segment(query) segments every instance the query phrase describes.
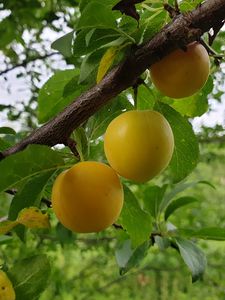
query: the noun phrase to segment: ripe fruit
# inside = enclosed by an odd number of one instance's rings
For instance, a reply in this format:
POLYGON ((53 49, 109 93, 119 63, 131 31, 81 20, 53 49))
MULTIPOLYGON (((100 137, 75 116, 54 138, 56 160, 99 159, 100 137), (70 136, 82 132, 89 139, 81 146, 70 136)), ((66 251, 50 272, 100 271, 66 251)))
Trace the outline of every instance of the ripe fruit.
POLYGON ((59 175, 54 183, 52 193, 52 207, 58 219, 64 226, 73 231, 82 233, 95 232, 100 231, 113 224, 117 219, 123 206, 123 189, 118 176, 112 168, 102 163, 91 161, 85 161, 76 164, 68 170, 59 175))
POLYGON ((7 276, 6 273, 1 270, 0 271, 0 300, 15 300, 16 298, 15 292, 13 286, 11 282, 7 276))
POLYGON ((179 49, 171 53, 158 62, 157 62, 150 67, 150 72, 152 81, 158 90, 162 92, 163 94, 172 98, 181 98, 191 96, 202 88, 207 80, 209 75, 210 65, 209 57, 207 51, 201 44, 195 42, 188 45, 186 51, 179 49))
POLYGON ((114 119, 109 125, 106 131, 104 139, 104 150, 109 163, 115 171, 125 178, 133 180, 137 182, 144 182, 152 178, 161 172, 168 164, 172 156, 174 145, 173 133, 169 124, 163 115, 155 111, 146 110, 144 111, 131 111, 123 113, 114 119))

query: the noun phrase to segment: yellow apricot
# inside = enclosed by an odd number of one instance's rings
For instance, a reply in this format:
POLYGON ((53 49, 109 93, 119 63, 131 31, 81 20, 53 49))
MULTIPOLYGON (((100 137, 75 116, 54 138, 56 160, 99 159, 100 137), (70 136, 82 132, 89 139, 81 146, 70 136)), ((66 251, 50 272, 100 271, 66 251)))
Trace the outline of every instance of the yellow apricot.
POLYGON ((109 124, 104 137, 104 146, 105 154, 109 163, 116 172, 125 178, 133 180, 137 182, 144 182, 154 177, 167 167, 172 157, 174 146, 174 139, 172 130, 169 124, 163 115, 158 112, 149 110, 137 111, 129 111, 122 114, 117 117, 109 124))
POLYGON ((114 223, 117 219, 121 211, 123 204, 123 189, 118 176, 112 168, 105 164, 92 161, 84 161, 76 164, 68 170, 60 174, 56 179, 53 186, 52 195, 52 204, 53 210, 61 223, 67 228, 75 232, 81 233, 96 232, 103 230, 114 223))
POLYGON ((182 98, 190 96, 199 91, 203 87, 207 80, 209 75, 210 67, 210 63, 208 54, 205 48, 200 44, 195 42, 188 45, 186 51, 179 49, 171 53, 165 57, 161 60, 157 62, 150 67, 150 73, 152 81, 158 90, 162 92, 165 95, 172 98, 182 98))
POLYGON ((0 300, 15 300, 16 298, 15 292, 12 284, 5 272, 4 273, 1 269, 0 272, 0 300))

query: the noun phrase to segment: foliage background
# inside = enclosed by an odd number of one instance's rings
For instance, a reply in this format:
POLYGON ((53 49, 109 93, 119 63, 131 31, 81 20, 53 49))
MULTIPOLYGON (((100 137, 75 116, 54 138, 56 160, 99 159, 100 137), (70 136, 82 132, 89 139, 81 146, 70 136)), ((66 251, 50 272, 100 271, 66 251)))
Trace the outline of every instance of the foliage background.
MULTIPOLYGON (((52 225, 51 230, 29 230, 24 233, 14 232, 12 236, 2 236, 0 240, 0 263, 6 269, 11 268, 23 259, 34 255, 47 254, 51 265, 51 274, 48 287, 38 299, 42 300, 53 299, 67 300, 78 299, 136 299, 147 299, 152 298, 161 300, 172 299, 176 300, 197 299, 203 297, 207 300, 225 299, 225 292, 223 268, 225 262, 224 251, 225 245, 223 241, 204 241, 197 242, 207 255, 208 265, 204 278, 192 285, 190 273, 175 250, 171 248, 159 249, 160 243, 151 247, 144 259, 124 276, 120 276, 115 257, 115 251, 126 237, 121 231, 111 228, 99 234, 81 235, 74 235, 59 224, 50 210, 43 202, 40 207, 49 213, 52 225)), ((1 138, 1 149, 15 142, 49 118, 52 110, 54 114, 62 108, 51 107, 50 101, 42 104, 42 99, 47 96, 42 88, 43 97, 38 93, 44 82, 58 69, 71 69, 75 66, 83 68, 82 74, 89 74, 91 64, 95 70, 100 58, 85 65, 79 56, 66 54, 63 47, 64 56, 51 48, 52 42, 77 27, 79 13, 78 6, 80 1, 37 1, 39 0, 24 1, 9 0, 11 1, 0 1, 0 11, 2 18, 0 23, 1 85, 2 92, 0 96, 1 126, 10 126, 16 130, 16 134, 2 133, 1 138), (3 95, 9 96, 10 102, 6 102, 3 95)), ((198 184, 178 195, 189 196, 199 200, 178 210, 171 216, 170 221, 179 228, 225 227, 224 204, 225 193, 224 186, 225 181, 224 168, 225 157, 224 140, 224 123, 213 122, 214 127, 203 126, 199 132, 200 148, 200 157, 198 166, 186 180, 188 182, 203 180, 210 182, 216 189, 203 184, 198 184)), ((138 108, 152 107, 158 97, 188 117, 199 116, 212 107, 208 103, 224 103, 224 80, 223 63, 220 68, 212 63, 212 75, 203 92, 187 100, 188 105, 164 98, 151 86, 150 90, 140 87, 138 108), (142 101, 147 98, 147 102, 142 101)), ((104 160, 101 137, 108 122, 125 108, 130 110, 130 105, 126 100, 127 95, 132 96, 132 89, 118 97, 117 102, 88 120, 86 135, 88 143, 82 142, 83 154, 92 159, 104 160), (108 118, 109 109, 112 114, 108 118)), ((159 9, 162 5, 161 1, 152 1, 154 10, 145 12, 143 20, 147 20, 148 30, 146 37, 150 37, 169 20, 167 13, 159 9)), ((146 197, 148 186, 159 185, 169 182, 169 176, 166 171, 162 176, 158 177, 145 186, 138 186, 126 182, 140 201, 146 197)), ((0 216, 4 218, 8 213, 13 197, 1 192, 0 201, 0 216)), ((224 32, 221 32, 212 47, 218 52, 224 51, 224 32)), ((181 8, 185 10, 194 8, 200 1, 182 1, 181 8)), ((60 153, 68 164, 75 160, 67 149, 62 149, 60 153)), ((78 93, 86 89, 93 83, 91 78, 83 78, 78 93)), ((124 24, 130 28, 136 28, 136 21, 124 16, 124 24)), ((76 94, 70 93, 70 87, 66 86, 69 98, 63 97, 63 106, 72 100, 76 94)), ((50 181, 42 194, 49 199, 52 180, 50 181)), ((80 74, 72 70, 72 80, 80 74)), ((20 278, 24 275, 23 270, 17 269, 20 278)), ((24 268, 29 269, 28 261, 24 268)), ((126 54, 126 48, 120 55, 126 54)), ((57 81, 53 82, 53 90, 57 81)), ((82 136, 76 132, 76 137, 82 136)))

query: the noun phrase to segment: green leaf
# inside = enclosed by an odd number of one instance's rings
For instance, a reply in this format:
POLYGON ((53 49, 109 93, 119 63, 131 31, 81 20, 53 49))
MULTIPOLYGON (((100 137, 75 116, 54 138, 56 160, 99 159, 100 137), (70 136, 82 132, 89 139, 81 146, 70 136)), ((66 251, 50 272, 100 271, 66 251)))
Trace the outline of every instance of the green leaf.
POLYGON ((3 151, 11 147, 13 145, 11 143, 2 138, 0 138, 0 151, 3 151))
POLYGON ((150 245, 148 241, 145 242, 136 248, 134 250, 132 255, 129 259, 125 267, 123 268, 121 268, 120 273, 122 275, 129 271, 132 268, 137 266, 144 258, 146 256, 150 245))
POLYGON ((134 250, 132 249, 132 245, 131 240, 125 240, 122 245, 122 247, 116 250, 115 254, 118 266, 121 268, 125 268, 129 260, 132 255, 134 250))
POLYGON ((50 265, 47 256, 43 255, 37 255, 22 260, 14 264, 14 265, 8 272, 11 281, 12 281, 15 291, 17 300, 35 300, 39 299, 40 294, 44 291, 47 286, 50 275, 50 265))
POLYGON ((17 37, 17 33, 15 29, 15 24, 11 19, 13 18, 8 17, 6 18, 0 22, 0 34, 1 38, 0 43, 0 49, 3 49, 9 44, 17 37))
POLYGON ((167 208, 165 212, 165 220, 167 220, 171 214, 175 213, 173 212, 180 208, 191 203, 199 201, 196 198, 187 196, 185 197, 181 197, 173 201, 167 208))
POLYGON ((212 76, 208 76, 210 77, 205 85, 199 92, 192 96, 187 98, 176 100, 175 99, 171 105, 171 107, 172 107, 182 115, 190 117, 202 116, 200 115, 204 114, 207 110, 208 112, 208 95, 211 91, 212 93, 213 85, 213 81, 212 76))
POLYGON ((163 212, 171 202, 177 194, 178 194, 189 188, 195 187, 196 185, 201 184, 205 184, 215 189, 215 188, 212 184, 207 181, 196 181, 192 182, 188 182, 188 183, 181 182, 175 185, 173 189, 167 193, 166 193, 162 202, 160 206, 160 212, 163 212))
POLYGON ((209 228, 193 229, 179 229, 179 234, 183 235, 186 237, 191 237, 200 239, 209 240, 225 241, 225 230, 224 228, 212 227, 207 227, 209 228))
POLYGON ((16 134, 15 130, 9 127, 0 127, 0 134, 6 134, 15 135, 16 134))
POLYGON ((160 210, 160 206, 164 196, 167 186, 168 185, 165 185, 161 187, 157 186, 148 186, 145 191, 143 199, 144 203, 144 207, 146 211, 148 211, 151 215, 153 217, 156 219, 159 214, 160 210))
POLYGON ((136 198, 133 193, 132 193, 128 187, 124 186, 124 203, 122 211, 119 220, 119 222, 127 232, 131 238, 132 244, 135 248, 136 247, 140 245, 147 240, 149 240, 152 228, 151 216, 149 214, 142 210, 136 198))
POLYGON ((7 236, 0 236, 0 245, 2 245, 10 243, 15 239, 11 236, 5 235, 7 236))
POLYGON ((72 55, 72 42, 74 34, 74 31, 71 31, 58 39, 52 43, 51 47, 56 50, 57 50, 65 57, 71 57, 72 55))
POLYGON ((194 282, 201 278, 205 270, 207 262, 206 259, 205 255, 199 247, 198 247, 192 242, 188 240, 181 238, 176 238, 175 241, 179 249, 181 256, 186 264, 190 270, 192 274, 192 281, 194 282))
POLYGON ((80 0, 79 7, 80 12, 82 13, 82 12, 86 6, 90 1, 91 0, 80 0))
POLYGON ((153 109, 155 102, 155 98, 152 92, 148 87, 144 85, 140 85, 138 88, 138 94, 137 105, 137 109, 141 110, 150 109, 148 110, 153 109))
POLYGON ((95 29, 83 29, 76 33, 76 35, 73 44, 73 55, 77 57, 87 54, 94 51, 95 49, 95 47, 90 49, 88 49, 86 41, 86 36, 93 35, 93 34, 95 31, 95 29))
POLYGON ((104 4, 97 1, 91 1, 86 5, 78 22, 77 26, 77 30, 79 30, 85 28, 111 28, 116 27, 116 20, 111 9, 104 4))
POLYGON ((25 184, 17 193, 12 200, 10 207, 9 214, 9 219, 14 221, 17 217, 19 212, 24 208, 32 206, 39 206, 42 195, 42 193, 48 181, 55 171, 55 170, 51 171, 48 171, 44 172, 37 176, 35 176, 29 179, 25 184))
MULTIPOLYGON (((64 99, 69 98, 76 97, 78 96, 75 95, 75 86, 77 89, 78 81, 78 76, 74 76, 71 80, 67 82, 69 83, 66 83, 63 89, 63 93, 62 95, 64 99)), ((81 94, 82 89, 80 89, 81 87, 79 86, 80 91, 79 91, 81 94)), ((77 72, 78 73, 79 73, 78 69, 77 72)), ((77 93, 78 91, 78 90, 76 91, 77 93)), ((66 100, 62 100, 64 101, 66 100)))
MULTIPOLYGON (((91 2, 93 1, 96 2, 96 0, 80 0, 79 7, 79 8, 81 12, 82 14, 82 12, 87 5, 91 2)), ((104 4, 110 6, 111 9, 118 1, 119 0, 117 0, 104 0, 104 4)), ((97 1, 101 3, 102 1, 103 0, 99 0, 97 1)))
POLYGON ((183 2, 182 0, 180 4, 179 2, 179 7, 182 12, 184 12, 192 10, 197 7, 201 2, 202 4, 202 0, 191 0, 193 1, 187 0, 183 0, 183 2))
MULTIPOLYGON (((32 177, 28 180, 16 194, 12 199, 9 211, 9 219, 14 221, 17 217, 19 212, 23 209, 27 207, 34 206, 38 207, 40 204, 41 197, 47 183, 55 171, 46 171, 48 172, 44 172, 39 175, 32 177)), ((25 232, 26 230, 24 226, 18 225, 14 230, 20 239, 23 241, 25 240, 25 232)))
POLYGON ((74 233, 70 230, 66 228, 60 223, 58 223, 56 227, 56 232, 57 240, 61 243, 59 244, 63 245, 67 243, 71 243, 73 241, 74 243, 75 237, 74 233))
POLYGON ((76 56, 80 56, 85 55, 94 51, 95 51, 100 48, 103 47, 113 41, 117 40, 120 36, 120 34, 116 31, 112 29, 84 29, 79 32, 76 37, 74 41, 73 48, 73 55, 76 56))
MULTIPOLYGON (((108 44, 103 44, 103 45, 96 48, 92 46, 97 42, 98 44, 98 40, 94 41, 90 44, 92 49, 93 47, 94 51, 85 56, 84 60, 83 58, 82 60, 80 72, 79 83, 88 82, 88 84, 94 84, 97 73, 98 68, 102 58, 105 52, 105 48, 108 47, 117 47, 125 42, 125 38, 121 37, 118 38, 114 39, 112 39, 111 42, 106 43, 108 44)), ((86 51, 88 53, 87 49, 90 47, 87 47, 86 51)))
POLYGON ((119 13, 121 18, 120 18, 118 26, 119 26, 119 31, 120 29, 121 33, 123 32, 127 35, 132 35, 139 31, 138 28, 139 27, 137 21, 129 16, 125 15, 126 14, 121 15, 119 11, 119 13))
POLYGON ((135 38, 136 39, 138 43, 143 43, 149 40, 159 32, 164 25, 166 25, 168 19, 169 22, 169 20, 168 13, 163 9, 155 12, 151 12, 146 10, 142 15, 140 22, 139 30, 138 31, 135 38))
POLYGON ((88 142, 85 130, 83 127, 78 127, 73 133, 72 135, 74 140, 76 144, 76 148, 78 152, 81 159, 82 160, 84 160, 87 156, 88 158, 88 142))
POLYGON ((89 140, 94 140, 101 136, 105 133, 106 129, 111 121, 116 117, 121 114, 124 110, 128 110, 133 108, 132 104, 129 101, 124 95, 120 95, 115 99, 114 99, 107 104, 101 109, 97 112, 91 117, 89 118, 87 126, 87 135, 89 140))
POLYGON ((165 237, 157 236, 157 234, 154 238, 155 242, 161 251, 163 251, 169 247, 171 246, 171 242, 170 242, 169 238, 165 237))
POLYGON ((134 249, 131 248, 131 240, 125 240, 121 248, 117 250, 115 254, 116 256, 117 263, 120 268, 120 275, 123 275, 127 272, 132 268, 138 265, 143 259, 146 255, 149 248, 149 242, 145 242, 134 249))
POLYGON ((82 90, 81 86, 78 85, 79 71, 74 69, 72 70, 65 70, 56 72, 44 85, 39 92, 38 103, 38 119, 40 123, 44 123, 57 114, 61 111, 77 97, 81 94, 82 90), (68 88, 69 83, 69 93, 65 91, 66 87, 68 88), (72 81, 72 87, 71 84, 71 79, 72 81))
MULTIPOLYGON (((120 46, 125 43, 128 38, 131 39, 133 38, 129 37, 126 35, 121 31, 121 34, 124 34, 124 36, 121 36, 116 39, 115 39, 108 43, 101 46, 101 48, 112 47, 118 47, 118 50, 119 49, 124 47, 119 47, 120 46)), ((125 45, 128 46, 128 43, 125 45)), ((124 48, 125 50, 125 47, 124 48)))
POLYGON ((158 103, 156 109, 163 114, 170 124, 173 131, 175 143, 174 151, 173 156, 169 165, 169 171, 172 177, 173 182, 176 183, 182 180, 190 174, 196 166, 198 161, 199 153, 199 149, 197 139, 193 131, 191 124, 183 117, 177 112, 173 109, 167 105, 162 103, 158 103))
POLYGON ((79 83, 83 83, 84 82, 89 78, 91 77, 92 78, 94 77, 94 81, 93 78, 92 81, 95 82, 96 75, 93 76, 93 72, 96 71, 97 73, 97 69, 99 65, 101 58, 104 52, 104 51, 102 48, 91 53, 84 58, 82 62, 80 72, 79 83))
POLYGON ((0 192, 15 186, 23 181, 28 179, 33 176, 56 170, 60 167, 64 166, 64 162, 60 155, 55 151, 46 146, 36 145, 29 145, 24 151, 17 153, 7 157, 0 162, 0 192))
POLYGON ((201 180, 196 183, 201 184, 205 184, 212 188, 216 190, 216 187, 210 182, 206 180, 201 180))

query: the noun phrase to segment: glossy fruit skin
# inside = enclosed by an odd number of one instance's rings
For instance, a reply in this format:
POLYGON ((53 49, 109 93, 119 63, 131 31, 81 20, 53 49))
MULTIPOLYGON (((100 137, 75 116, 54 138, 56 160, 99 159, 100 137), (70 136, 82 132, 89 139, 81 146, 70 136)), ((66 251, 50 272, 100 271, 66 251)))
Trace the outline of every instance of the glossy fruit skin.
POLYGON ((0 300, 15 300, 16 298, 15 292, 12 284, 5 272, 4 273, 1 269, 0 272, 0 300))
POLYGON ((172 157, 174 146, 174 139, 172 130, 169 124, 163 115, 155 111, 146 110, 140 111, 129 111, 122 114, 117 117, 109 124, 104 137, 104 149, 108 162, 117 173, 126 178, 138 182, 145 182, 154 177, 167 167, 172 157))
POLYGON ((98 232, 113 224, 117 219, 121 211, 123 204, 123 189, 118 176, 112 168, 105 164, 92 161, 85 161, 76 164, 68 170, 61 173, 56 179, 53 186, 52 195, 52 204, 53 210, 61 223, 67 228, 75 232, 80 233, 98 232))
POLYGON ((158 90, 162 92, 165 95, 172 98, 182 98, 190 96, 196 93, 203 87, 207 80, 209 75, 210 69, 210 62, 208 54, 205 48, 200 44, 195 42, 188 45, 186 51, 179 49, 171 53, 158 62, 157 62, 150 67, 150 73, 152 81, 158 90))

